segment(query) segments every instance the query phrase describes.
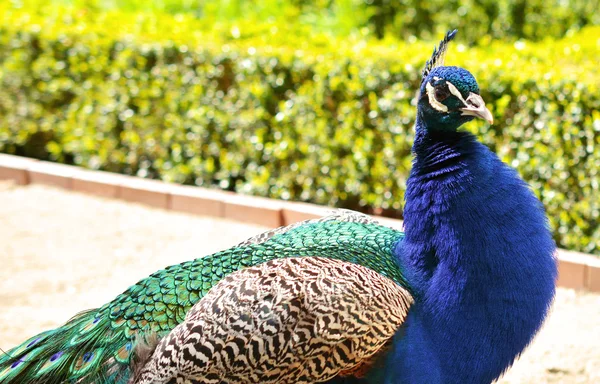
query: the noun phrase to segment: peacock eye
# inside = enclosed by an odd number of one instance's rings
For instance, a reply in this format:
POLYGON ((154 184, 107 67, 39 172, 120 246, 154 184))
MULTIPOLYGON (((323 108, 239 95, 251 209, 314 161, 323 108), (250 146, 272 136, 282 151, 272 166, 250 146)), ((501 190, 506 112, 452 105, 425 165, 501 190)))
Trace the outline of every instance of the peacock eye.
POLYGON ((447 87, 443 86, 437 86, 435 89, 435 99, 440 102, 444 100, 450 96, 450 92, 447 87))

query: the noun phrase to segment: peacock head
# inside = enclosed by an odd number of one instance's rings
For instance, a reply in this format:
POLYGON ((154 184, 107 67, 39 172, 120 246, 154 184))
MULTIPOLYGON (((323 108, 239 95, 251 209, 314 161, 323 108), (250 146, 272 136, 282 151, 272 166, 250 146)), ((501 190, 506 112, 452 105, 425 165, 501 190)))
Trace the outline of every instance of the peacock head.
POLYGON ((493 118, 490 111, 486 107, 482 98, 479 94, 479 87, 473 75, 463 68, 451 66, 443 66, 444 58, 448 44, 456 35, 457 29, 447 33, 444 39, 440 43, 439 48, 435 48, 431 59, 427 62, 423 72, 423 76, 418 99, 418 115, 428 130, 447 131, 454 131, 463 124, 476 118, 481 118, 493 124, 493 118))

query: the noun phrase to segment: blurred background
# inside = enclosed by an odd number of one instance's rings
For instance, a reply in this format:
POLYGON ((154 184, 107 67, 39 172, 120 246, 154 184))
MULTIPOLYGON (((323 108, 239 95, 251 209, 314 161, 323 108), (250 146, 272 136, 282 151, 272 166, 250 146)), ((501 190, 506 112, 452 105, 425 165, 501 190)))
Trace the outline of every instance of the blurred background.
POLYGON ((53 0, 4 0, 0 2, 0 152, 77 165, 83 167, 295 201, 304 201, 401 218, 406 177, 410 168, 416 95, 423 65, 447 29, 459 28, 457 43, 451 45, 445 64, 465 67, 477 77, 484 99, 494 115, 495 124, 471 123, 466 127, 522 174, 545 204, 559 247, 600 254, 600 24, 599 0, 469 0, 465 1, 367 0, 53 0))

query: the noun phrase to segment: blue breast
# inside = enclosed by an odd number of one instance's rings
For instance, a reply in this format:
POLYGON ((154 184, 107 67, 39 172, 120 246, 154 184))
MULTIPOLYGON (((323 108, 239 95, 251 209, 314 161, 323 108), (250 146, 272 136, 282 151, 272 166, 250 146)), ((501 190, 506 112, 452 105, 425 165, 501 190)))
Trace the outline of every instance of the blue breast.
POLYGON ((406 238, 394 249, 399 264, 415 292, 415 304, 404 327, 398 332, 393 351, 388 355, 384 374, 372 375, 373 383, 490 383, 510 366, 517 355, 525 348, 541 325, 554 295, 556 274, 555 248, 542 205, 515 171, 507 166, 470 134, 458 132, 447 138, 436 138, 436 144, 427 148, 428 152, 417 156, 407 187, 405 217, 406 238))

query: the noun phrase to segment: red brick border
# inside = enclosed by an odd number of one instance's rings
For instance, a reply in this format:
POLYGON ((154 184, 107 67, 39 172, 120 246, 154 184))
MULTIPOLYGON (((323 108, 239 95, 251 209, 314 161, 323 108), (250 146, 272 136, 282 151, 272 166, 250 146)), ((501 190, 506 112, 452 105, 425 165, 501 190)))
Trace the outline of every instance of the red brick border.
MULTIPOLYGON (((59 164, 4 154, 0 154, 0 180, 13 180, 20 185, 39 183, 109 198, 116 198, 160 208, 200 215, 229 218, 233 220, 273 227, 285 225, 298 221, 325 216, 332 208, 304 203, 296 203, 243 195, 198 187, 183 186, 175 184, 106 172, 86 170, 78 167, 59 164)), ((558 250, 559 272, 558 285, 563 287, 600 292, 600 258, 582 253, 558 250)), ((380 217, 376 217, 382 224, 398 229, 402 229, 402 221, 380 217)))

